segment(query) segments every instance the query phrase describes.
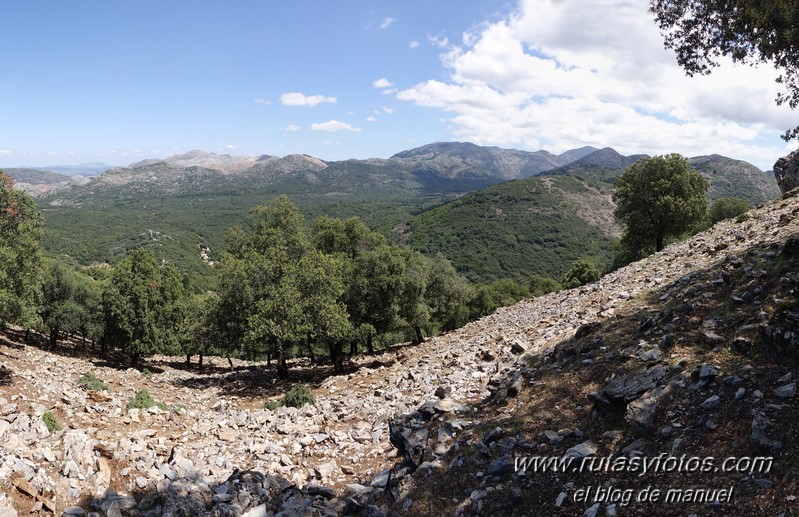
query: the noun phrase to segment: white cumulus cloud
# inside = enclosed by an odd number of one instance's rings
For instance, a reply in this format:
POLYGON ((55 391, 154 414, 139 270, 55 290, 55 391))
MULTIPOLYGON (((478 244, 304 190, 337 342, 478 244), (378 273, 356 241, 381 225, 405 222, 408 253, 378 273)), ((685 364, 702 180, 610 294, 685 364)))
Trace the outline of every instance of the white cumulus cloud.
POLYGON ((280 100, 281 104, 288 106, 303 106, 312 107, 322 103, 336 103, 337 99, 331 96, 313 95, 308 96, 299 92, 289 92, 281 95, 280 100))
POLYGON ((718 153, 747 160, 765 169, 784 153, 784 145, 777 136, 796 123, 796 114, 786 107, 777 107, 773 101, 779 89, 774 82, 777 73, 770 67, 751 68, 722 60, 723 65, 708 76, 687 77, 672 53, 663 49, 663 39, 644 0, 520 0, 517 9, 504 19, 484 24, 464 34, 461 43, 451 44, 444 36, 429 36, 431 42, 444 50, 440 59, 447 73, 443 78, 429 79, 397 93, 398 99, 446 111, 454 137, 482 144, 544 148, 557 152, 584 145, 612 146, 625 154, 679 152, 688 155, 718 153))
POLYGON ((270 100, 262 98, 258 98, 254 100, 254 103, 268 105, 272 103, 270 100))
POLYGON ((409 48, 414 49, 419 47, 420 45, 420 43, 416 40, 411 40, 409 43, 409 48))
POLYGON ((395 84, 384 77, 381 78, 374 81, 373 80, 372 86, 376 88, 388 88, 394 85, 395 84))
POLYGON ((369 122, 377 122, 378 120, 377 118, 373 116, 370 116, 365 119, 365 120, 369 122))
POLYGON ((379 27, 384 30, 397 21, 395 18, 390 17, 386 17, 381 23, 379 27))
POLYGON ((311 126, 311 130, 317 131, 332 132, 337 132, 346 131, 356 133, 362 132, 361 128, 354 127, 347 123, 335 120, 330 120, 330 121, 319 123, 313 123, 311 126))
POLYGON ((292 132, 300 131, 302 129, 301 126, 296 125, 292 124, 288 124, 284 129, 285 131, 292 132))

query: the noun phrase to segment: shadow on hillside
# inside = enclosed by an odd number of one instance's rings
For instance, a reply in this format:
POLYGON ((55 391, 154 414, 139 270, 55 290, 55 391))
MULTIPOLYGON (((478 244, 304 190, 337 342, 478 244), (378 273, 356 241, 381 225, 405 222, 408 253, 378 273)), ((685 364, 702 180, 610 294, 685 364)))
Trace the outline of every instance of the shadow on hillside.
POLYGON ((373 358, 364 364, 353 361, 346 361, 344 365, 344 371, 340 373, 335 372, 333 366, 327 361, 318 360, 314 362, 306 358, 289 360, 290 367, 288 379, 279 379, 275 366, 257 365, 238 366, 233 372, 225 368, 221 373, 193 372, 198 374, 189 378, 173 381, 176 386, 198 389, 216 388, 228 395, 240 397, 258 397, 283 395, 287 389, 296 384, 305 384, 312 388, 317 388, 330 376, 347 375, 354 373, 363 368, 376 368, 388 364, 373 358))
POLYGON ((200 476, 196 482, 178 478, 167 490, 159 490, 152 485, 142 490, 119 491, 128 495, 119 495, 110 488, 103 498, 84 496, 77 505, 90 512, 97 512, 101 515, 140 515, 213 516, 249 514, 269 515, 283 511, 291 515, 321 515, 328 507, 325 498, 319 495, 309 495, 302 492, 288 480, 279 476, 265 475, 260 472, 235 470, 226 480, 218 483, 206 483, 200 476), (264 511, 252 510, 260 505, 264 511))
MULTIPOLYGON (((469 418, 478 424, 455 441, 459 444, 444 456, 443 468, 414 473, 415 483, 401 495, 396 515, 411 516, 424 513, 499 515, 580 515, 596 501, 574 503, 575 488, 613 484, 615 488, 714 488, 735 487, 733 502, 714 505, 687 502, 662 505, 632 502, 623 513, 655 510, 658 515, 793 515, 799 507, 791 496, 799 487, 799 473, 794 464, 799 445, 795 430, 799 417, 797 399, 777 399, 772 393, 776 378, 799 367, 799 351, 776 332, 773 339, 759 326, 750 341, 740 339, 739 329, 755 327, 764 313, 773 315, 767 326, 798 329, 799 319, 793 299, 785 310, 765 306, 791 290, 784 279, 797 270, 799 244, 796 240, 796 250, 758 245, 737 253, 737 258, 684 273, 690 277, 657 287, 630 301, 629 309, 584 328, 547 350, 527 358, 520 366, 504 373, 505 379, 521 373, 528 384, 512 403, 518 407, 510 412, 506 404, 483 399, 469 418), (657 473, 644 476, 616 471, 561 473, 529 472, 519 477, 511 470, 490 475, 491 466, 509 451, 513 458, 537 455, 559 457, 568 449, 589 440, 599 446, 598 457, 619 456, 622 449, 641 436, 647 441, 635 447, 647 457, 667 454, 680 444, 680 453, 701 457, 775 457, 775 469, 764 477, 763 486, 739 474, 657 473), (587 393, 601 390, 609 377, 661 364, 673 365, 685 359, 688 368, 672 368, 669 377, 684 372, 689 384, 657 406, 652 432, 636 432, 625 420, 626 404, 594 406, 587 393), (752 408, 769 411, 770 423, 769 436, 783 442, 779 450, 762 449, 752 441, 752 408), (722 369, 716 381, 703 384, 690 374, 705 362, 722 369), (739 402, 734 397, 737 388, 721 379, 745 371, 746 398, 739 402), (713 394, 720 395, 721 405, 711 412, 699 406, 713 394), (663 351, 663 358, 647 362, 638 355, 649 348, 663 351), (497 427, 502 429, 488 448, 480 437, 490 436, 497 427), (561 492, 569 492, 563 507, 553 505, 561 492), (754 389, 762 389, 764 399, 751 398, 754 389), (544 432, 557 431, 557 444, 544 432), (659 430, 674 423, 666 435, 659 430), (639 349, 642 340, 652 345, 639 349), (711 333, 706 325, 710 320, 714 325, 711 333), (478 494, 479 504, 468 496, 478 494)), ((430 436, 436 436, 435 422, 426 424, 430 436)))

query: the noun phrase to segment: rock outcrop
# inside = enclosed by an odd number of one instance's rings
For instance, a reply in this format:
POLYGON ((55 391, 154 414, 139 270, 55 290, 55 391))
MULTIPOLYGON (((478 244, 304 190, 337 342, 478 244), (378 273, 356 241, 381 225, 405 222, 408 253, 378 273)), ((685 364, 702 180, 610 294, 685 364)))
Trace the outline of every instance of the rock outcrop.
POLYGON ((779 187, 783 194, 798 187, 799 187, 799 149, 777 160, 773 167, 773 172, 779 187))

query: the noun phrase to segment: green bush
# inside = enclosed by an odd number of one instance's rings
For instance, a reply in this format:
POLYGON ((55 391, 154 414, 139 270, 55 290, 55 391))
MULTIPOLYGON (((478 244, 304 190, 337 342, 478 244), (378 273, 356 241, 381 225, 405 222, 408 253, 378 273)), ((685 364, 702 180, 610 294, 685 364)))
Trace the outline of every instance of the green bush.
POLYGON ((709 210, 710 221, 714 224, 722 220, 737 217, 743 214, 752 208, 751 204, 745 200, 738 198, 718 198, 712 205, 709 210))
POLYGON ((273 411, 281 407, 281 403, 277 401, 266 401, 264 404, 264 408, 273 411))
POLYGON ((297 385, 289 390, 284 396, 283 405, 297 408, 302 407, 305 403, 312 404, 315 402, 315 398, 307 386, 301 385, 297 385))
POLYGON ((52 412, 47 411, 42 415, 42 419, 46 426, 49 432, 53 432, 60 431, 62 428, 56 419, 52 412))
POLYGON ((153 406, 158 406, 161 410, 166 411, 170 408, 164 403, 160 403, 154 400, 146 389, 137 392, 133 398, 131 398, 127 405, 127 409, 147 409, 153 406))
POLYGON ((540 275, 532 275, 529 280, 529 292, 530 296, 536 297, 560 290, 561 286, 555 279, 540 275))
POLYGON ((565 288, 569 289, 581 286, 593 281, 598 280, 601 275, 594 264, 585 260, 579 260, 574 262, 570 268, 561 278, 560 282, 563 286, 565 288))
POLYGON ((80 377, 78 381, 78 386, 86 390, 91 391, 104 391, 109 390, 109 386, 104 383, 94 375, 90 372, 86 372, 80 377))
POLYGON ((746 213, 739 215, 736 219, 736 223, 742 223, 750 219, 749 215, 746 213))

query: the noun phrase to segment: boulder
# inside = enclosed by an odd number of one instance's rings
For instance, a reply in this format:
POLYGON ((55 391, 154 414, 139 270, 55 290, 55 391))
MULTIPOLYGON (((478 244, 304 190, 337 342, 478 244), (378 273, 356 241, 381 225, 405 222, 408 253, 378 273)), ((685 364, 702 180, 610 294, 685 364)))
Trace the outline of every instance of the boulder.
POLYGON ((666 378, 669 368, 668 366, 655 367, 639 372, 632 373, 609 379, 601 393, 605 398, 611 401, 619 401, 628 402, 634 400, 646 392, 652 389, 666 378))
POLYGON ((773 173, 780 189, 783 194, 795 188, 799 187, 799 149, 777 160, 773 167, 773 173))

